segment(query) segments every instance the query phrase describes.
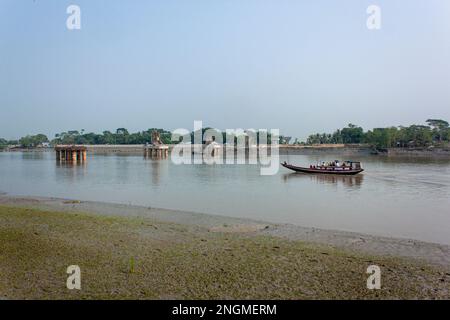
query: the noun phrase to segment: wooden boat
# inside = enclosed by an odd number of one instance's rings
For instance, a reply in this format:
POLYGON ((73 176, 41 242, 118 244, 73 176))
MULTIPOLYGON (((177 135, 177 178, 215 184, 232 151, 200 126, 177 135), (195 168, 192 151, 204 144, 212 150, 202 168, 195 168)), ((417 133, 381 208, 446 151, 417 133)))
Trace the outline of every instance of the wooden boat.
POLYGON ((300 167, 289 164, 285 162, 280 164, 286 168, 298 172, 313 174, 325 174, 348 175, 355 175, 364 171, 361 167, 360 162, 346 161, 347 166, 320 166, 307 168, 305 167, 300 167))

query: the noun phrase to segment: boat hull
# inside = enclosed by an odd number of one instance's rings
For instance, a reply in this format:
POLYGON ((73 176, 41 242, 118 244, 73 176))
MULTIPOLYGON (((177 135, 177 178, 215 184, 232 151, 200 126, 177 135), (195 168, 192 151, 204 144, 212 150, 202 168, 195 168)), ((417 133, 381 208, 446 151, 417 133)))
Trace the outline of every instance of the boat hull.
POLYGON ((339 170, 331 169, 317 169, 301 167, 294 166, 289 164, 281 163, 282 166, 293 171, 298 172, 313 174, 324 174, 345 175, 355 175, 360 173, 364 171, 364 169, 339 170))

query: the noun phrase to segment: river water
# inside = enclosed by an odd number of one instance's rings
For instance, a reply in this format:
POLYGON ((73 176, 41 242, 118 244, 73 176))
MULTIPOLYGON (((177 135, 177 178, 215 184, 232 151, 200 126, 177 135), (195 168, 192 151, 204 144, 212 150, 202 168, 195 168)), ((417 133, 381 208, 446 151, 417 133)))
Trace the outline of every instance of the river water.
MULTIPOLYGON (((438 243, 450 244, 450 161, 425 159, 391 159, 374 156, 359 156, 352 159, 361 161, 365 171, 362 175, 348 177, 296 174, 280 167, 278 174, 271 176, 261 176, 259 165, 175 165, 169 160, 147 160, 140 155, 89 155, 87 163, 80 165, 63 165, 56 163, 53 152, 18 153, 0 152, 0 192, 17 195, 44 196, 130 204, 247 218, 279 223, 290 223, 303 226, 350 231, 386 236, 409 238, 438 243)), ((319 156, 291 155, 281 157, 281 161, 287 160, 294 164, 307 166, 318 161, 319 156)), ((337 157, 321 155, 319 160, 332 160, 337 157)))

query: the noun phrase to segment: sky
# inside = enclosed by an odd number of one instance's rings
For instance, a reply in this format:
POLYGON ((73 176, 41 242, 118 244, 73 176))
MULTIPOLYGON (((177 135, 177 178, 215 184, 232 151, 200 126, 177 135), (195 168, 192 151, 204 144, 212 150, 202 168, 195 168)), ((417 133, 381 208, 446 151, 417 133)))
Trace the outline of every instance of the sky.
POLYGON ((12 139, 28 134, 45 133, 52 139, 55 133, 71 130, 99 132, 124 127, 133 132, 158 127, 171 130, 181 128, 192 130, 194 120, 202 120, 204 125, 221 129, 280 129, 281 134, 305 139, 312 132, 331 132, 350 123, 358 124, 365 129, 395 125, 423 124, 427 118, 450 119, 450 1, 446 0, 270 0, 160 0, 156 1, 80 0, 0 0, 0 137, 12 139), (70 30, 66 27, 67 7, 73 3, 81 8, 81 30, 70 30), (381 30, 369 30, 366 25, 368 5, 377 4, 381 10, 381 30))

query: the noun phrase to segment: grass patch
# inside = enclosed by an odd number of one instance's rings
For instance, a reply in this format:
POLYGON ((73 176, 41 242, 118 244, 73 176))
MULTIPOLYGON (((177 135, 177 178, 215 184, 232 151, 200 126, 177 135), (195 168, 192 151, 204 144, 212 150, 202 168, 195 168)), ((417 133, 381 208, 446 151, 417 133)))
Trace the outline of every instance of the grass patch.
POLYGON ((188 299, 326 299, 449 298, 449 275, 438 268, 399 259, 355 254, 328 247, 270 237, 233 233, 213 232, 200 228, 191 229, 183 225, 164 222, 149 221, 143 218, 131 218, 99 216, 88 214, 51 212, 26 208, 0 206, 0 297, 26 299, 161 299, 173 298, 188 299), (382 289, 373 291, 366 289, 366 267, 372 264, 380 265, 382 272, 382 289), (66 285, 66 270, 69 265, 79 265, 81 269, 81 290, 67 290, 66 285))

